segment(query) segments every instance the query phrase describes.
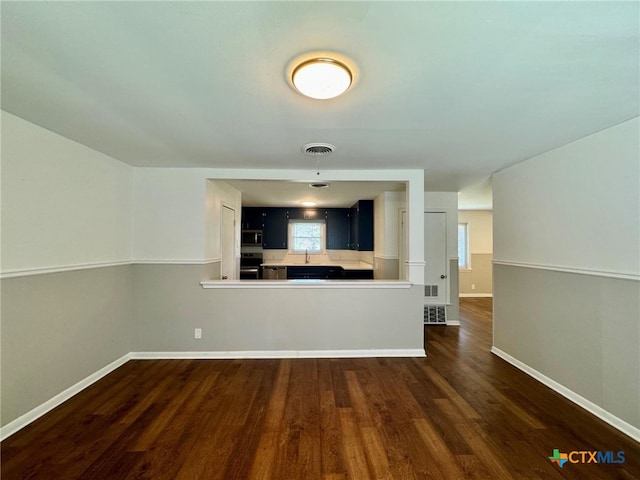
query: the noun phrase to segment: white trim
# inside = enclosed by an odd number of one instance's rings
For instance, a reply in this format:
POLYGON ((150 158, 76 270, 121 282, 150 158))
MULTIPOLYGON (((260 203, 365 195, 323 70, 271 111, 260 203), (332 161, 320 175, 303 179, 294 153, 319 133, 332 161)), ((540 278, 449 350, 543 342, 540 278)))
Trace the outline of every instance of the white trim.
POLYGON ((399 260, 399 256, 397 255, 375 255, 374 253, 374 258, 378 259, 389 260, 399 260))
POLYGON ((233 261, 231 267, 230 278, 239 278, 239 272, 237 272, 237 261, 241 254, 239 256, 238 247, 239 249, 238 243, 241 243, 241 237, 239 242, 236 236, 237 224, 237 210, 235 206, 230 204, 225 200, 222 200, 218 203, 220 204, 219 217, 219 232, 220 250, 221 254, 219 258, 220 264, 220 276, 223 277, 223 264, 222 266, 224 250, 224 230, 223 226, 224 216, 223 212, 225 208, 233 212, 233 244, 231 249, 233 250, 233 261))
POLYGON ((494 294, 490 293, 459 293, 459 297, 466 298, 492 298, 494 294))
POLYGON ((491 352, 502 359, 563 396, 633 439, 640 442, 640 430, 634 426, 617 417, 599 406, 529 366, 496 347, 492 345, 491 352))
POLYGON ((410 266, 414 266, 423 267, 427 264, 426 263, 425 261, 405 261, 405 265, 410 266))
POLYGON ((136 264, 166 264, 171 265, 175 264, 190 265, 202 265, 215 262, 220 260, 216 258, 212 258, 210 259, 147 259, 135 260, 131 263, 136 264))
POLYGON ((67 400, 80 392, 124 364, 131 359, 131 354, 128 353, 104 367, 38 406, 9 423, 0 429, 0 440, 4 441, 7 438, 63 403, 67 400))
POLYGON ((0 273, 0 278, 9 278, 44 274, 64 272, 97 268, 131 265, 133 262, 129 260, 125 261, 109 262, 97 262, 78 264, 62 265, 58 266, 29 268, 25 269, 8 270, 0 273))
POLYGON ((491 261, 495 265, 518 267, 535 269, 560 272, 603 277, 636 281, 640 281, 640 274, 616 271, 603 271, 587 269, 582 269, 570 267, 551 265, 526 263, 497 260, 495 259, 491 261))
POLYGON ((203 289, 272 289, 297 288, 354 289, 409 289, 413 284, 412 282, 396 280, 392 281, 382 280, 318 280, 311 279, 307 280, 211 280, 199 282, 203 289))
POLYGON ((445 323, 446 326, 460 326, 460 321, 458 320, 447 320, 445 323))
POLYGON ((447 301, 438 300, 437 296, 436 298, 430 297, 423 297, 423 305, 426 306, 452 306, 452 303, 447 301))
POLYGON ((0 279, 56 273, 84 270, 98 268, 132 265, 140 264, 145 265, 165 264, 172 265, 176 264, 181 265, 203 265, 220 262, 222 258, 211 258, 207 259, 188 259, 184 260, 180 259, 160 259, 156 260, 152 259, 133 260, 110 262, 96 262, 64 265, 48 267, 39 267, 23 269, 9 270, 0 272, 0 279))
POLYGON ((248 351, 206 351, 184 352, 131 352, 131 359, 138 360, 161 359, 259 359, 286 358, 358 358, 381 357, 426 357, 425 349, 359 349, 357 350, 300 350, 248 351))

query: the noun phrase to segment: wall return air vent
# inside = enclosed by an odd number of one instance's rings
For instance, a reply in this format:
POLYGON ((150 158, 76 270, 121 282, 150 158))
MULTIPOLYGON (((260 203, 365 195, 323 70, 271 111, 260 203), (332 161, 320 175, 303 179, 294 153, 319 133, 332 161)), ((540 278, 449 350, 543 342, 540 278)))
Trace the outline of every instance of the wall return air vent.
POLYGON ((435 325, 433 324, 446 325, 446 307, 443 305, 424 305, 424 324, 435 325))

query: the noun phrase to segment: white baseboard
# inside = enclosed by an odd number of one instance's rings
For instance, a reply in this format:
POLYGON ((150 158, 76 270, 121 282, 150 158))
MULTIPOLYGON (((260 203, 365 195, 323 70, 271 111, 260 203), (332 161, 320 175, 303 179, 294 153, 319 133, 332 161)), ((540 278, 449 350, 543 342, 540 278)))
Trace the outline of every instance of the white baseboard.
POLYGON ((184 352, 131 352, 131 359, 262 359, 285 358, 355 358, 378 357, 426 357, 425 349, 363 349, 361 350, 305 350, 301 351, 291 350, 267 351, 206 351, 184 352))
POLYGON ((127 354, 118 359, 65 390, 4 426, 0 430, 0 440, 4 440, 61 404, 122 365, 130 359, 130 354, 127 354))
POLYGON ((460 321, 458 320, 447 320, 446 323, 447 326, 460 326, 460 321))
POLYGON ((468 298, 492 298, 494 294, 490 293, 461 293, 460 292, 459 297, 468 298))
POLYGON ((640 443, 640 430, 634 426, 617 417, 604 409, 536 370, 494 346, 492 346, 491 352, 558 393, 579 406, 586 410, 636 441, 640 443))

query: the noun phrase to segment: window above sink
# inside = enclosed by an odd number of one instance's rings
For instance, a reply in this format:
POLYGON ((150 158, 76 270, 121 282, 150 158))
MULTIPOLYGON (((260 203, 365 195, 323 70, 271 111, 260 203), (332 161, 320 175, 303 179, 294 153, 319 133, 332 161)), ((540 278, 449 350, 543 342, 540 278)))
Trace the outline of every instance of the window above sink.
POLYGON ((289 252, 301 254, 321 254, 325 252, 326 246, 326 227, 324 221, 312 220, 289 220, 289 252))

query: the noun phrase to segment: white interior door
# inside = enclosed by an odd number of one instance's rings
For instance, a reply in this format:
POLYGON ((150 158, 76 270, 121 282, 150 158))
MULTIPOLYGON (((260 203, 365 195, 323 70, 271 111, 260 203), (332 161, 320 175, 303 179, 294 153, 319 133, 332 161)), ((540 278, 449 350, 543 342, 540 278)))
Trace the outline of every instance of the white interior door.
POLYGON ((222 204, 221 221, 221 249, 222 253, 221 270, 221 280, 231 280, 236 279, 235 238, 235 210, 222 204))
POLYGON ((440 304, 446 303, 447 274, 446 229, 446 212, 425 212, 424 217, 424 237, 425 259, 425 302, 429 303, 440 304))

